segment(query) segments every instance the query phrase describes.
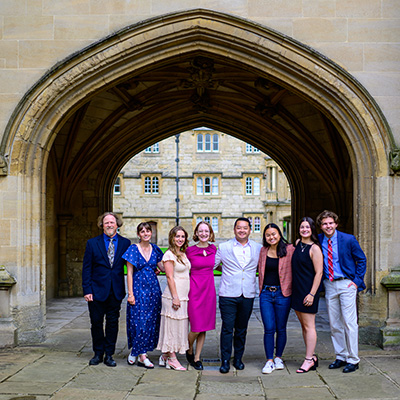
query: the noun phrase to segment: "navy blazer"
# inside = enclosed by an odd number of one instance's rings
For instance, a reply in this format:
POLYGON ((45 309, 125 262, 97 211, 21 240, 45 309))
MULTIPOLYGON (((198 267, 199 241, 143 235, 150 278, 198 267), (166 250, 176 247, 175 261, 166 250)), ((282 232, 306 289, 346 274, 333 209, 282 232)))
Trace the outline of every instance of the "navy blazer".
MULTIPOLYGON (((357 240, 353 235, 337 231, 338 247, 338 253, 339 263, 344 276, 354 282, 358 286, 358 291, 363 291, 366 287, 364 282, 364 278, 366 271, 366 265, 367 259, 357 240)), ((322 244, 324 237, 324 233, 318 234, 320 243, 322 244)))
POLYGON ((82 278, 83 295, 93 294, 93 299, 99 301, 105 301, 108 297, 112 288, 115 296, 118 300, 122 300, 125 296, 124 263, 122 256, 131 244, 130 240, 118 235, 118 244, 116 253, 114 259, 113 267, 111 267, 106 250, 103 234, 90 239, 87 242, 83 261, 82 278))

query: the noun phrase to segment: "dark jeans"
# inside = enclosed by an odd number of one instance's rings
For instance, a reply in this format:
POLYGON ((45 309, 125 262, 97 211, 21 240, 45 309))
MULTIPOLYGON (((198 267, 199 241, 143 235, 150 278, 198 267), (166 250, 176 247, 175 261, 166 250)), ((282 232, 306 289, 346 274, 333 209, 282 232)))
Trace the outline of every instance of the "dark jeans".
POLYGON ((254 300, 254 298, 246 298, 241 296, 239 297, 219 297, 219 306, 221 314, 222 324, 220 339, 221 357, 222 361, 226 360, 230 360, 232 349, 232 341, 234 348, 234 359, 241 359, 244 352, 247 330, 248 322, 252 312, 254 300))
POLYGON ((103 302, 94 300, 94 301, 88 303, 90 317, 93 352, 101 357, 104 353, 107 355, 114 355, 118 333, 120 310, 122 300, 117 300, 112 292, 111 292, 108 298, 103 302), (103 327, 104 321, 104 316, 106 320, 105 331, 103 327))
POLYGON ((286 330, 288 317, 289 316, 291 300, 290 297, 284 297, 280 288, 275 292, 271 292, 264 287, 260 295, 260 310, 264 327, 264 346, 267 359, 273 359, 274 349, 274 338, 276 332, 276 351, 275 353, 276 357, 282 357, 283 352, 287 341, 287 334, 286 330))

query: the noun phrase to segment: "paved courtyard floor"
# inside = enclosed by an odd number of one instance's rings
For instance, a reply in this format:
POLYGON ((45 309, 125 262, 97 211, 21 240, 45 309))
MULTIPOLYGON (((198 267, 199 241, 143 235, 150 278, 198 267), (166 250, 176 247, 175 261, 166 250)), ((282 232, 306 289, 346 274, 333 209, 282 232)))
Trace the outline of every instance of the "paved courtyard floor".
MULTIPOLYGON (((329 370, 328 365, 334 358, 328 327, 325 304, 322 298, 317 318, 318 340, 317 350, 320 360, 318 369, 305 374, 296 374, 296 369, 300 366, 304 356, 304 347, 300 326, 294 313, 290 314, 288 326, 288 342, 284 353, 285 369, 265 376, 260 372, 265 362, 263 346, 263 329, 257 300, 249 325, 243 371, 236 371, 233 367, 227 375, 219 374, 219 334, 221 322, 217 311, 217 329, 207 333, 203 355, 204 371, 200 372, 190 368, 184 373, 156 366, 152 371, 136 366, 129 366, 126 361, 128 353, 126 341, 125 304, 124 300, 120 322, 120 330, 115 357, 117 368, 110 368, 104 365, 89 366, 88 362, 92 355, 89 320, 86 303, 83 298, 67 299, 56 299, 49 301, 47 309, 47 340, 39 345, 0 350, 0 400, 22 399, 27 400, 76 400, 96 399, 119 400, 144 399, 227 400, 244 399, 248 400, 275 399, 400 399, 400 352, 388 352, 373 346, 360 346, 361 361, 359 371, 345 375, 339 370, 329 370)), ((160 353, 156 350, 148 355, 153 362, 157 361, 160 353)), ((179 355, 180 360, 186 367, 185 356, 179 355)), ((165 287, 165 280, 161 277, 161 284, 165 287)))

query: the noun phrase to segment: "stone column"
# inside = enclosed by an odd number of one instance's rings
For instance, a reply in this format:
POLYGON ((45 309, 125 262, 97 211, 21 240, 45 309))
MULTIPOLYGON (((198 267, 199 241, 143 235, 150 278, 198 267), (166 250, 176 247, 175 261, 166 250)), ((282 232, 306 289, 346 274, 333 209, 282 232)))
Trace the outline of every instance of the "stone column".
POLYGON ((381 330, 383 340, 382 341, 382 345, 385 350, 392 349, 400 349, 400 266, 392 269, 390 273, 381 280, 381 284, 388 290, 388 315, 386 321, 386 325, 381 330))
POLYGON ((4 266, 0 266, 0 347, 11 346, 15 345, 16 341, 16 328, 13 322, 13 319, 10 315, 10 288, 17 282, 9 273, 4 266))

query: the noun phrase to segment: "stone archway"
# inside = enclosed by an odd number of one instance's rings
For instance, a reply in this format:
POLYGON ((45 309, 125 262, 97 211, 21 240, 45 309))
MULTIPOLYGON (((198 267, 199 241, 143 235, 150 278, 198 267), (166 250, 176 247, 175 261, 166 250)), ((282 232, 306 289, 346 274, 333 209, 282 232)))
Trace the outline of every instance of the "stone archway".
MULTIPOLYGON (((57 272, 62 294, 79 294, 68 282, 80 266, 83 239, 96 233, 95 216, 111 206, 110 187, 119 170, 129 158, 153 142, 202 123, 245 140, 266 151, 280 163, 290 181, 295 200, 293 211, 294 220, 305 214, 315 215, 324 206, 337 210, 345 219, 344 228, 355 233, 366 251, 369 261, 367 281, 370 295, 376 291, 377 236, 376 205, 379 178, 389 175, 387 156, 394 144, 384 118, 369 93, 344 70, 311 49, 283 35, 248 21, 207 10, 194 10, 160 17, 124 29, 58 64, 29 91, 19 105, 8 125, 2 148, 9 161, 9 173, 32 208, 27 219, 22 209, 19 218, 25 241, 20 247, 24 257, 19 268, 29 267, 33 278, 19 291, 36 293, 23 315, 29 310, 43 320, 45 299, 46 253, 59 268, 57 272), (42 237, 46 229, 61 245, 51 254, 42 237), (46 193, 52 193, 52 203, 46 202, 46 193), (307 115, 314 121, 307 124, 307 115), (95 107, 98 113, 90 114, 95 107)), ((371 300, 366 298, 359 309, 362 315, 371 300)), ((371 320, 382 321, 382 313, 376 311, 371 320)), ((13 302, 18 307, 18 295, 13 302)))

